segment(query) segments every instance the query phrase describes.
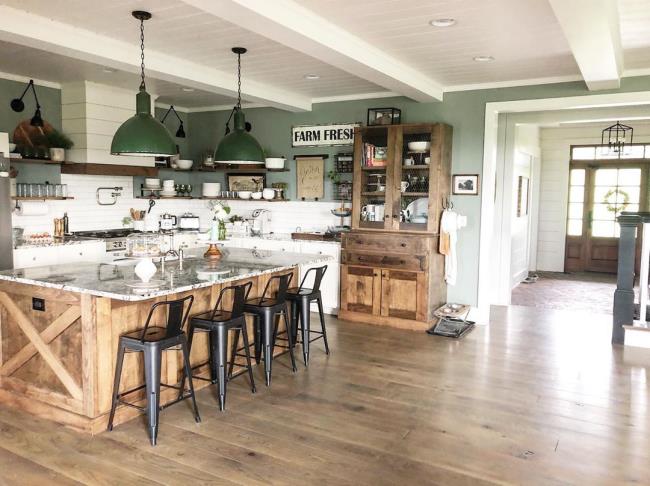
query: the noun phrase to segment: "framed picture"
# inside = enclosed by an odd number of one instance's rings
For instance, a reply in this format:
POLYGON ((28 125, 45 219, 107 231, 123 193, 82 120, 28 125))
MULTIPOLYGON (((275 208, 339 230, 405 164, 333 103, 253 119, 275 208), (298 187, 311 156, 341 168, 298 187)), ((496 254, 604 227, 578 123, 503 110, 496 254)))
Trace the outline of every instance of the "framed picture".
POLYGON ((479 195, 479 174, 454 174, 452 180, 453 187, 452 192, 455 195, 479 195))
POLYGON ((227 185, 229 191, 245 191, 260 192, 266 187, 266 177, 264 173, 248 173, 244 174, 238 173, 227 173, 227 185))

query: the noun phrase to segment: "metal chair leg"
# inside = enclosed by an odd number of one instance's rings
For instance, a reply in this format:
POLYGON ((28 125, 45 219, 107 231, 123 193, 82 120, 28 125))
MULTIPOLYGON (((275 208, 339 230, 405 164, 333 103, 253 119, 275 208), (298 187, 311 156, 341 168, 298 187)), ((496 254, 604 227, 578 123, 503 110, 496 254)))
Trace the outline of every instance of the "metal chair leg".
POLYGON ((240 333, 240 329, 236 328, 234 330, 234 335, 231 350, 231 356, 229 364, 229 367, 227 375, 229 381, 232 377, 233 370, 238 347, 240 333))
POLYGON ((310 333, 310 302, 309 298, 301 298, 299 306, 300 307, 301 323, 301 331, 302 346, 303 358, 305 367, 308 367, 309 357, 310 333))
POLYGON ((218 338, 217 331, 213 329, 210 329, 209 334, 209 344, 210 348, 209 353, 209 362, 210 370, 211 384, 215 384, 218 383, 218 365, 216 361, 215 353, 213 352, 215 348, 218 344, 217 343, 218 338))
POLYGON ((155 446, 157 441, 160 405, 160 387, 162 351, 158 346, 145 347, 144 354, 145 372, 146 406, 150 439, 152 445, 155 446))
POLYGON ((296 372, 297 370, 293 348, 294 348, 294 342, 292 336, 292 330, 287 317, 287 313, 288 305, 286 310, 282 313, 284 320, 287 333, 288 349, 291 361, 292 367, 292 372, 296 372))
POLYGON ((253 328, 254 332, 254 353, 256 364, 260 365, 262 350, 262 324, 260 315, 254 314, 254 324, 253 328))
POLYGON ((256 389, 253 374, 248 338, 248 334, 245 322, 242 328, 242 335, 247 365, 247 369, 249 377, 251 384, 251 389, 252 393, 256 393, 256 389))
POLYGON ((216 342, 212 349, 212 353, 216 359, 217 375, 219 394, 219 407, 222 412, 225 408, 226 396, 226 368, 228 364, 227 357, 227 329, 221 326, 216 329, 217 337, 216 342))
POLYGON ((273 354, 273 348, 274 326, 275 315, 266 310, 262 319, 263 332, 262 330, 264 358, 264 362, 265 380, 266 386, 270 386, 271 382, 271 377, 273 354))
MULTIPOLYGON (((185 374, 188 376, 190 396, 191 397, 194 413, 195 420, 197 423, 201 422, 198 407, 196 402, 192 376, 192 371, 190 361, 190 349, 188 344, 186 341, 184 336, 181 336, 181 347, 183 358, 185 374)), ((180 389, 181 396, 183 395, 184 385, 180 389)))
POLYGON ((292 334, 294 345, 297 344, 298 336, 298 326, 299 326, 298 322, 300 315, 298 311, 298 306, 297 301, 291 301, 291 314, 292 330, 292 334))
POLYGON ((323 308, 322 301, 321 297, 318 297, 317 300, 322 331, 322 336, 324 341, 325 349, 326 354, 329 355, 330 353, 327 336, 325 320, 323 308))
MULTIPOLYGON (((188 375, 191 377, 192 371, 190 366, 189 372, 184 366, 183 369, 181 379, 179 386, 179 393, 177 398, 180 400, 182 398, 185 387, 185 381, 188 375)), ((191 354, 193 339, 195 330, 194 326, 190 323, 188 334, 188 341, 187 345, 188 359, 191 354)))
POLYGON ((112 398, 112 402, 107 429, 108 431, 112 431, 115 412, 118 403, 120 380, 121 382, 121 375, 125 351, 125 346, 120 342, 118 346, 118 354, 117 356, 113 390, 112 398))

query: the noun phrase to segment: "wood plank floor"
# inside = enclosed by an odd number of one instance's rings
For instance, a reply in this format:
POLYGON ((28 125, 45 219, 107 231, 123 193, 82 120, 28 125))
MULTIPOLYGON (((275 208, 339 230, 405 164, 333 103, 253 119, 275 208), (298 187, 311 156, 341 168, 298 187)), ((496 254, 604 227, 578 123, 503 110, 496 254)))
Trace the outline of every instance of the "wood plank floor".
POLYGON ((142 421, 136 420, 93 438, 0 406, 0 484, 331 484, 352 485, 439 484, 443 485, 522 484, 650 484, 650 432, 648 375, 650 350, 638 352, 609 345, 611 317, 519 307, 493 308, 490 325, 478 327, 460 342, 406 331, 328 320, 332 354, 326 358, 319 342, 314 344, 310 367, 291 374, 284 355, 275 364, 272 388, 264 389, 261 370, 257 370, 258 394, 251 395, 243 378, 230 383, 226 413, 218 412, 212 387, 198 392, 203 423, 196 425, 185 402, 162 412, 158 447, 151 448, 142 421))

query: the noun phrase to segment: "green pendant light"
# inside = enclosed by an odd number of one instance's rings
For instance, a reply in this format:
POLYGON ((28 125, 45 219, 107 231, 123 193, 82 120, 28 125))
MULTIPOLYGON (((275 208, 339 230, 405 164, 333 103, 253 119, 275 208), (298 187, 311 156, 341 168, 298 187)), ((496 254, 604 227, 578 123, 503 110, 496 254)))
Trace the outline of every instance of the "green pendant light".
POLYGON ((146 92, 144 68, 144 21, 151 19, 151 13, 142 11, 133 11, 132 15, 140 21, 141 39, 141 81, 139 92, 136 96, 136 114, 124 122, 118 129, 113 138, 111 146, 111 154, 115 155, 138 156, 171 156, 177 153, 176 144, 164 125, 153 117, 151 113, 151 96, 146 92))
POLYGON ((247 125, 244 114, 241 108, 241 57, 247 50, 242 47, 234 47, 231 51, 237 54, 238 70, 238 95, 237 104, 233 109, 226 125, 226 135, 217 146, 214 157, 215 162, 223 164, 258 165, 264 163, 264 152, 258 141, 247 132, 247 125), (234 117, 234 130, 230 132, 229 125, 230 119, 234 117))

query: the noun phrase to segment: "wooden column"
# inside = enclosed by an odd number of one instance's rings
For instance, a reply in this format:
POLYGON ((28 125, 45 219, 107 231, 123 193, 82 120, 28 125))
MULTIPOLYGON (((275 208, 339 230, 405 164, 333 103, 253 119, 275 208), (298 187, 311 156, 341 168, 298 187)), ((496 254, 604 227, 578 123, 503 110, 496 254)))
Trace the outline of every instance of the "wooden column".
POLYGON ((636 229, 642 218, 637 213, 623 213, 618 219, 621 229, 619 241, 618 255, 617 286, 614 296, 613 319, 612 337, 611 342, 615 344, 624 344, 625 332, 623 325, 632 325, 634 318, 634 273, 636 238, 636 229))

